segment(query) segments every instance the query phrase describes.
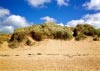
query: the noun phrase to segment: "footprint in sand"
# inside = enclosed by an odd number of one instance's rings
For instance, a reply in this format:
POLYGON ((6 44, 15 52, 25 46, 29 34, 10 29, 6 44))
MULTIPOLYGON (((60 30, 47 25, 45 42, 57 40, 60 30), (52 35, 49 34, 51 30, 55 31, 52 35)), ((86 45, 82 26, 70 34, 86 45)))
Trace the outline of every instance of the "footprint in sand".
POLYGON ((16 55, 14 56, 18 56, 20 55, 16 55))
POLYGON ((37 55, 42 55, 42 53, 37 53, 37 55))
POLYGON ((2 57, 6 57, 11 55, 0 55, 2 57))
POLYGON ((35 55, 33 54, 27 54, 30 55, 35 55))

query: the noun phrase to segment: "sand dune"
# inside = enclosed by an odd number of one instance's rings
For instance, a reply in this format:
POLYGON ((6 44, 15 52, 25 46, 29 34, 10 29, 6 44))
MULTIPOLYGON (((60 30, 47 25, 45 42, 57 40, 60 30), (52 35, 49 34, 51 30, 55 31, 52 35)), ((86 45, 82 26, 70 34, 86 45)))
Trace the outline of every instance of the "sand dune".
MULTIPOLYGON (((28 46, 20 47, 15 49, 11 49, 7 47, 4 47, 0 48, 0 71, 100 71, 100 42, 98 41, 92 41, 90 38, 85 40, 79 41, 70 40, 72 41, 55 40, 47 39, 43 41, 39 42, 38 42, 33 46, 28 46)), ((7 46, 7 43, 3 44, 6 46, 7 46)))

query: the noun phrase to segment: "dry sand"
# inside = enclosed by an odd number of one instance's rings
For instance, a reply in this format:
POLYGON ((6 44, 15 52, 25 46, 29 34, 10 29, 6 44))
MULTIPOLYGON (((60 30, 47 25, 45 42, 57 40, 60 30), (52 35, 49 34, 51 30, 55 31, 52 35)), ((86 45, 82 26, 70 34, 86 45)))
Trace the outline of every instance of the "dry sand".
POLYGON ((48 39, 37 43, 33 46, 29 47, 30 46, 20 47, 15 49, 11 49, 7 47, 7 43, 3 44, 6 46, 1 48, 0 49, 0 71, 100 71, 100 41, 93 41, 90 39, 85 40, 81 41, 73 41, 75 40, 68 41, 54 40, 48 39))

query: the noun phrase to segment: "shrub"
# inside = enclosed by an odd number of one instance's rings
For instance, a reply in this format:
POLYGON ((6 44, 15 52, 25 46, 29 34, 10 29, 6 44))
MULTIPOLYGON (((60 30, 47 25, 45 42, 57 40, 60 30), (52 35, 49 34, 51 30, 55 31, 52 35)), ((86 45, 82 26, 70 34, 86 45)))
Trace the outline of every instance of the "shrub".
POLYGON ((25 39, 26 38, 22 36, 25 36, 27 34, 31 36, 31 37, 37 41, 40 41, 46 38, 53 38, 58 39, 62 39, 67 40, 65 39, 70 39, 74 36, 72 36, 72 32, 71 29, 70 29, 67 27, 63 27, 56 24, 52 22, 47 22, 49 23, 45 23, 40 25, 33 25, 29 27, 21 28, 16 29, 14 34, 12 36, 10 40, 11 41, 17 40, 18 42, 22 42, 24 38, 25 39))
POLYGON ((43 30, 43 36, 46 36, 48 38, 59 39, 63 39, 64 40, 69 39, 70 36, 68 35, 72 35, 71 31, 72 30, 67 27, 63 26, 63 27, 52 22, 48 22, 50 23, 45 23, 41 25, 43 30))
POLYGON ((84 27, 84 34, 88 36, 95 36, 96 34, 95 30, 96 32, 96 29, 95 28, 88 24, 85 24, 84 27))
POLYGON ((73 33, 74 38, 75 37, 79 35, 80 33, 84 34, 83 33, 84 28, 82 24, 79 24, 74 28, 73 33))
POLYGON ((87 36, 83 34, 79 34, 79 35, 75 37, 75 40, 79 41, 80 40, 84 40, 86 37, 87 36))
POLYGON ((15 41, 22 42, 26 37, 25 38, 26 34, 25 33, 21 33, 17 32, 19 33, 14 33, 11 37, 10 42, 15 41))
POLYGON ((95 32, 98 37, 100 37, 100 29, 96 29, 95 32))
POLYGON ((65 40, 69 40, 73 38, 73 34, 70 32, 65 32, 63 35, 63 37, 65 40))
POLYGON ((56 31, 54 35, 54 39, 57 39, 68 40, 72 39, 73 35, 72 37, 72 34, 71 34, 66 31, 56 31))
POLYGON ((62 37, 63 33, 61 31, 57 31, 53 34, 55 40, 56 39, 62 39, 62 37))
POLYGON ((79 34, 83 34, 87 36, 93 36, 93 37, 99 34, 100 32, 100 31, 99 31, 90 25, 88 24, 81 25, 83 24, 78 24, 74 30, 73 33, 74 31, 74 35, 72 36, 76 36, 75 37, 79 35, 79 34))

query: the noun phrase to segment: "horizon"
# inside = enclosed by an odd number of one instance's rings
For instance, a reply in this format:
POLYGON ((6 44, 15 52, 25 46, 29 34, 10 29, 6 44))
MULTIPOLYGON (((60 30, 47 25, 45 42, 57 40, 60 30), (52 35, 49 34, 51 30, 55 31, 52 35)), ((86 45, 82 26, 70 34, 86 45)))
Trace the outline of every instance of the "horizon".
POLYGON ((3 32, 7 33, 11 33, 13 32, 15 28, 25 27, 38 23, 36 24, 40 24, 46 22, 54 22, 60 25, 65 26, 65 25, 68 26, 74 27, 78 24, 89 24, 93 26, 93 27, 100 28, 100 0, 77 0, 79 1, 73 0, 13 0, 15 1, 11 0, 1 0, 0 3, 0 33, 3 32))

